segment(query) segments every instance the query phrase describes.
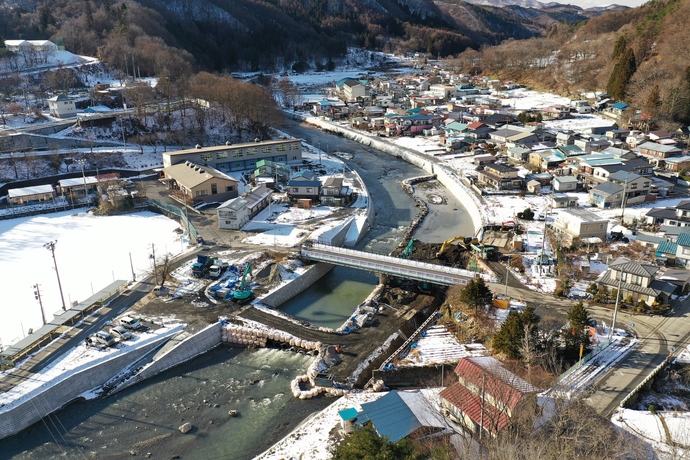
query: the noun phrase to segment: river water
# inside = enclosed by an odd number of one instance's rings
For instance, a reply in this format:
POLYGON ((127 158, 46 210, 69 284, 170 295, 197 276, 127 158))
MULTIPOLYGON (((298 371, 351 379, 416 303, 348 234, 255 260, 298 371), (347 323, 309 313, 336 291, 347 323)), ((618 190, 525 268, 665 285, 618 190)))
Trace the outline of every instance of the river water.
MULTIPOLYGON (((294 399, 289 390, 289 381, 303 373, 313 358, 305 355, 277 350, 243 350, 219 348, 111 397, 71 405, 13 437, 0 441, 0 458, 33 459, 63 458, 96 459, 124 458, 152 453, 152 458, 213 459, 251 459, 288 433, 310 413, 321 410, 334 400, 323 397, 307 400, 294 399), (184 436, 176 429, 185 422, 191 422, 196 428, 184 436), (242 414, 235 418, 227 415, 232 408, 242 414)), ((426 172, 390 156, 353 142, 289 121, 284 130, 326 150, 347 152, 355 156, 348 164, 356 169, 365 182, 375 205, 376 217, 374 226, 358 247, 373 252, 388 253, 400 243, 406 227, 417 212, 414 201, 403 192, 399 184, 402 179, 422 175, 426 172)), ((377 281, 374 275, 337 266, 312 288, 283 306, 286 311, 318 325, 337 328, 369 294, 377 281)), ((462 206, 451 195, 445 194, 443 203, 431 205, 430 216, 414 236, 426 242, 438 242, 459 234, 466 235, 472 232, 471 220, 462 206)), ((436 188, 427 193, 444 195, 443 190, 436 188)))

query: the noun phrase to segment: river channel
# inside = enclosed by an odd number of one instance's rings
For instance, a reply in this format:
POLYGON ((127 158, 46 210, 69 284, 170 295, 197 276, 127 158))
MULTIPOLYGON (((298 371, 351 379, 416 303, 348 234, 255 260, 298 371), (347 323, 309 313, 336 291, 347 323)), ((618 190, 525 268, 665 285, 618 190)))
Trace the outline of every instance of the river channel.
MULTIPOLYGON (((219 348, 111 397, 71 405, 13 437, 0 441, 0 458, 27 459, 67 458, 82 459, 108 459, 138 457, 196 459, 251 459, 287 434, 308 415, 329 405, 334 399, 321 397, 310 400, 298 400, 290 395, 289 382, 307 368, 312 356, 276 350, 244 350, 219 348), (195 428, 185 436, 176 429, 185 422, 191 422, 195 428), (240 417, 228 417, 230 409, 239 410, 240 417)), ((401 242, 406 227, 417 212, 414 201, 401 190, 400 181, 409 177, 424 175, 423 171, 389 155, 316 129, 288 121, 283 130, 329 152, 345 152, 353 158, 346 162, 358 172, 365 182, 375 206, 376 216, 374 226, 358 247, 373 252, 388 253, 401 242)), ((318 325, 337 328, 371 291, 377 280, 373 274, 337 267, 312 288, 283 306, 284 310, 318 325)), ((441 188, 433 185, 422 193, 441 197, 438 204, 430 204, 430 215, 414 237, 427 242, 439 242, 456 235, 467 235, 473 232, 471 220, 461 203, 441 188)))

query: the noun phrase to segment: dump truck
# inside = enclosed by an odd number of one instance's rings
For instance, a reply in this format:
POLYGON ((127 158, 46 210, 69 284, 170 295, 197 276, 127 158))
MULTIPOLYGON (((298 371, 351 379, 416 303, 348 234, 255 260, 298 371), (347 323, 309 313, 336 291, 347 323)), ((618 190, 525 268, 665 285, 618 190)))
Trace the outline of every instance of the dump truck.
POLYGON ((200 254, 197 257, 197 261, 192 266, 192 275, 195 277, 203 277, 214 263, 215 262, 215 258, 200 254))
POLYGON ((214 264, 210 266, 209 271, 209 277, 216 279, 220 277, 223 272, 228 268, 228 262, 225 260, 216 260, 214 264))

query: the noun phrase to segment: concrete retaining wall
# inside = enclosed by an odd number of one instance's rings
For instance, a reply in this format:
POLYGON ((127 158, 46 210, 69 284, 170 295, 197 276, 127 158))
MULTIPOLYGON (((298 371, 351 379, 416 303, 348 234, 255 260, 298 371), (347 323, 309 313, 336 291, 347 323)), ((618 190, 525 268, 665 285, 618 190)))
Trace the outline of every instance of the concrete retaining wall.
POLYGON ((109 380, 133 362, 137 361, 169 339, 169 335, 154 338, 150 343, 141 346, 127 353, 120 353, 107 360, 83 365, 55 380, 48 382, 16 403, 11 403, 0 409, 0 439, 13 435, 28 427, 77 398, 83 393, 103 385, 109 380))
POLYGON ((457 381, 457 376, 454 372, 455 365, 445 364, 447 365, 440 365, 421 367, 408 367, 391 370, 373 370, 373 380, 382 380, 385 386, 390 389, 403 388, 422 388, 443 386, 447 386, 457 381))
POLYGON ((209 326, 203 330, 185 339, 153 361, 145 366, 132 377, 116 388, 113 392, 115 393, 123 390, 139 382, 154 376, 175 366, 183 363, 221 344, 221 323, 217 322, 209 326))
POLYGON ((305 272, 305 273, 273 292, 260 299, 261 303, 273 308, 277 308, 283 303, 300 293, 317 281, 327 273, 334 267, 332 264, 324 263, 317 263, 305 272))

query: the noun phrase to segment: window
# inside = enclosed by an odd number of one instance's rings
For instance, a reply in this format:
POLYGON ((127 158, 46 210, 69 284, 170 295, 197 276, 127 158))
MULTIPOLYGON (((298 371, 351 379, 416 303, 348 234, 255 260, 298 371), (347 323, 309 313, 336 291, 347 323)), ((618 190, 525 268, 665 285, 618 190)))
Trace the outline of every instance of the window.
POLYGON ((199 190, 194 194, 198 197, 202 196, 206 196, 208 195, 208 191, 206 190, 199 190))
POLYGON ((226 186, 225 191, 227 192, 231 192, 235 190, 235 187, 233 186, 226 186))
POLYGON ((258 148, 254 147, 247 149, 247 155, 250 156, 254 156, 258 154, 258 148))
POLYGON ((637 189, 637 185, 639 184, 634 184, 634 183, 630 185, 630 188, 633 189, 637 189))
POLYGON ((211 153, 205 152, 207 153, 201 153, 200 155, 200 159, 203 161, 209 161, 213 159, 213 154, 211 153))
POLYGON ((286 151, 286 145, 284 144, 280 145, 278 145, 275 150, 279 152, 283 152, 286 151))
POLYGON ((297 160, 297 156, 293 156, 292 158, 293 160, 297 160))
POLYGON ((262 154, 268 154, 272 153, 272 147, 270 146, 263 146, 261 149, 262 154))
POLYGON ((585 231, 589 231, 589 225, 584 225, 584 229, 585 231))
POLYGON ((217 194, 217 183, 211 183, 211 194, 217 194))
POLYGON ((600 227, 600 231, 601 230, 605 229, 605 224, 600 224, 599 229, 600 227))
POLYGON ((306 193, 313 193, 313 188, 309 187, 306 188, 306 193))
POLYGON ((243 157, 243 150, 241 149, 237 149, 232 152, 232 157, 236 158, 243 157))
POLYGON ((299 192, 299 188, 297 187, 293 187, 292 189, 292 193, 297 193, 299 192))
POLYGON ((686 247, 683 247, 682 250, 682 254, 685 255, 689 255, 690 253, 690 248, 686 247))
POLYGON ((216 159, 224 159, 228 158, 228 152, 226 151, 222 152, 218 152, 216 155, 216 159))

